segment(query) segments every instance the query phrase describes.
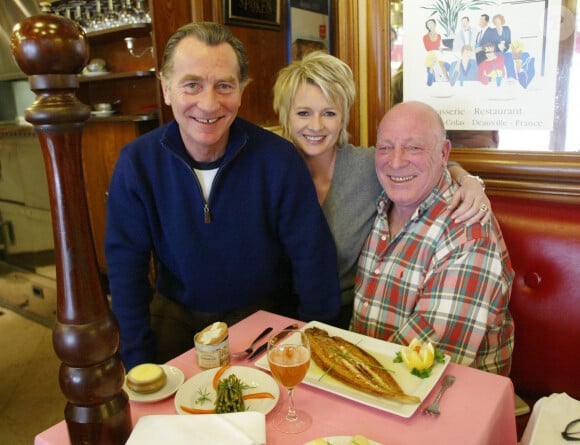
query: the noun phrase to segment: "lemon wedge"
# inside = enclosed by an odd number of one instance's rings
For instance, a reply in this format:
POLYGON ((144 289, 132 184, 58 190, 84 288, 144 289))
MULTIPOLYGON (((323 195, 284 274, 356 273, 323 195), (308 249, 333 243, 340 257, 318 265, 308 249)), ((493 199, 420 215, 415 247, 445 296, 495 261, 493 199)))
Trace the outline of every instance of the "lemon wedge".
POLYGON ((414 339, 408 346, 401 349, 401 359, 410 370, 416 369, 418 371, 429 368, 433 365, 435 357, 435 351, 433 346, 430 342, 423 344, 418 339, 414 339))

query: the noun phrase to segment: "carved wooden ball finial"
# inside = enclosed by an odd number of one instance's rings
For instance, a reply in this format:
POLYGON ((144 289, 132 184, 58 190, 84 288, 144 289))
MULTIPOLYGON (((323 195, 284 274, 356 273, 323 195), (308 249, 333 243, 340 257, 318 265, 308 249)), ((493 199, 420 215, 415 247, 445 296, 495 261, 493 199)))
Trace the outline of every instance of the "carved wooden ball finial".
POLYGON ((11 50, 16 62, 24 73, 28 75, 53 74, 79 74, 88 62, 89 54, 89 48, 84 30, 72 20, 52 14, 42 14, 26 18, 14 26, 11 37, 11 50))

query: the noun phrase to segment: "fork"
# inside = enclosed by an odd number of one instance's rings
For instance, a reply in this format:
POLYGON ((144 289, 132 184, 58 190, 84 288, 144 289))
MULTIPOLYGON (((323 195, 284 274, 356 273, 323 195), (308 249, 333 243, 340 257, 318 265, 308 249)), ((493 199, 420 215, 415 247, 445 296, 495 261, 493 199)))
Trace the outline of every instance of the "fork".
POLYGON ((265 336, 273 330, 273 328, 271 327, 267 327, 263 332, 259 334, 245 350, 233 353, 229 355, 234 358, 239 358, 244 357, 249 355, 253 352, 253 348, 256 343, 265 336))
POLYGON ((451 375, 446 375, 442 382, 442 386, 433 403, 423 410, 425 414, 440 414, 439 406, 439 402, 444 393, 446 389, 453 385, 455 381, 455 376, 451 375))

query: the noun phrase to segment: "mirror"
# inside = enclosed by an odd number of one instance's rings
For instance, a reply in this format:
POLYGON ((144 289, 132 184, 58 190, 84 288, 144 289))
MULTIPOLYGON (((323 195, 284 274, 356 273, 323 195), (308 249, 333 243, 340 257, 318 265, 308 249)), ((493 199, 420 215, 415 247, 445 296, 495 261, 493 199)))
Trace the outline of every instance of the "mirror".
MULTIPOLYGON (((499 129, 490 137, 497 140, 497 144, 481 142, 488 140, 489 132, 474 131, 462 132, 471 136, 478 133, 483 134, 484 138, 462 139, 456 146, 475 148, 494 148, 505 150, 580 152, 580 127, 577 123, 580 118, 580 86, 571 80, 580 78, 580 23, 580 18, 576 13, 577 0, 561 0, 560 37, 556 44, 558 53, 555 94, 551 96, 554 106, 553 129, 536 130, 499 129)), ((390 53, 391 91, 397 91, 396 83, 403 60, 405 44, 405 29, 411 29, 407 26, 403 27, 404 15, 404 7, 403 0, 391 0, 389 12, 391 31, 386 37, 389 41, 390 53)), ((516 22, 516 18, 508 16, 509 12, 521 7, 510 5, 516 2, 496 1, 484 2, 445 0, 437 2, 433 1, 421 3, 422 7, 427 5, 461 3, 469 6, 461 16, 470 16, 473 27, 478 28, 477 20, 481 14, 488 13, 490 17, 489 25, 493 26, 493 17, 498 12, 507 11, 505 19, 507 24, 516 22), (487 3, 495 5, 476 7, 476 3, 487 3)), ((443 21, 439 20, 442 10, 436 11, 434 7, 432 11, 425 11, 425 15, 435 20, 439 32, 446 34, 443 21)), ((525 2, 536 3, 535 7, 547 10, 554 0, 525 2)), ((440 45, 443 51, 449 51, 445 46, 445 38, 440 45)), ((451 29, 458 29, 461 24, 451 24, 451 29)))

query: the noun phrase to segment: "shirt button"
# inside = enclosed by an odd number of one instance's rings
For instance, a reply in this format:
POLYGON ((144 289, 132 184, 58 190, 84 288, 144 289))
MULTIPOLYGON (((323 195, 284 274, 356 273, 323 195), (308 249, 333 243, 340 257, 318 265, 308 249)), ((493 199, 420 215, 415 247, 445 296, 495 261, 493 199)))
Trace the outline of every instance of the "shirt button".
POLYGON ((387 240, 387 236, 386 235, 382 235, 381 238, 382 241, 386 241, 387 240))
POLYGON ((380 269, 378 268, 374 270, 374 274, 376 275, 380 275, 380 269))
POLYGON ((367 308, 369 304, 366 300, 363 304, 363 307, 366 308, 367 308))

